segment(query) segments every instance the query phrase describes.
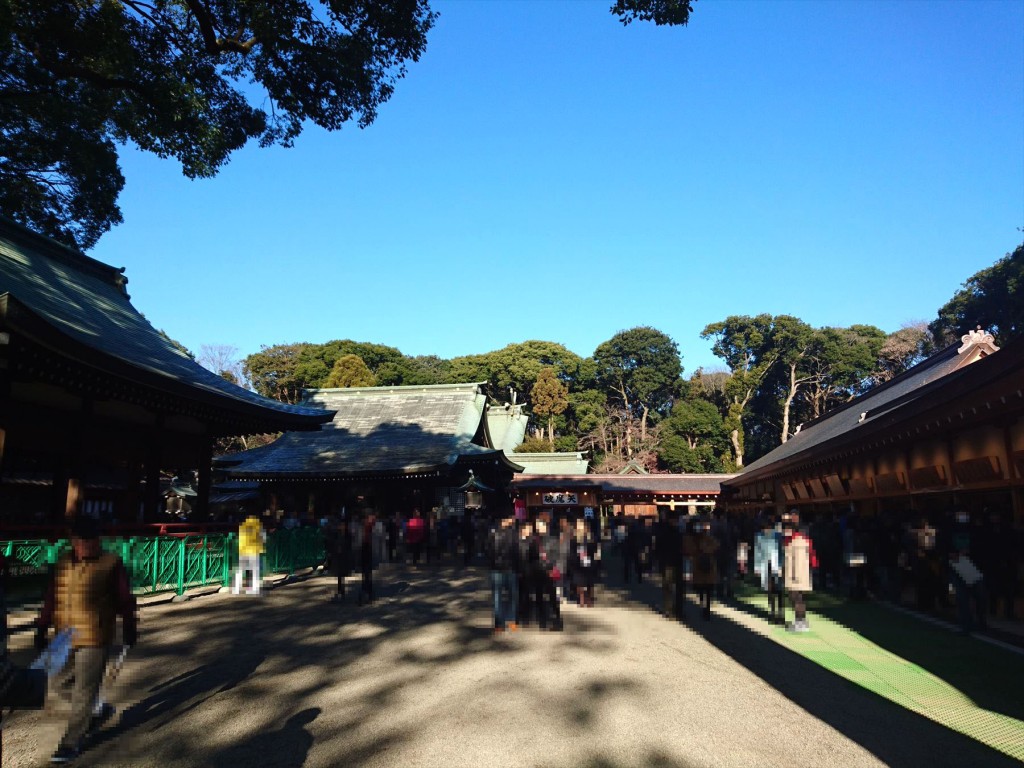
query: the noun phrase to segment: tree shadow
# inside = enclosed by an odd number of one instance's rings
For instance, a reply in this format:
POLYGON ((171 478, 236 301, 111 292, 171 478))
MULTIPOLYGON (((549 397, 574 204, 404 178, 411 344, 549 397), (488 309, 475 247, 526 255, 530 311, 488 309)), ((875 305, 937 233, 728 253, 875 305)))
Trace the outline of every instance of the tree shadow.
MULTIPOLYGON (((691 630, 763 680, 784 696, 812 715, 866 749, 888 765, 913 768, 930 763, 940 765, 1019 765, 1012 758, 982 743, 895 703, 839 676, 811 660, 719 613, 710 621, 700 620, 697 606, 687 602, 687 625, 691 630)), ((612 598, 658 610, 661 597, 661 586, 649 580, 644 585, 624 584, 612 576, 606 592, 612 598)), ((733 606, 752 614, 767 617, 767 611, 741 603, 733 606)), ((934 640, 943 643, 949 639, 943 635, 934 640)), ((1016 683, 1019 692, 1021 678, 1016 683)))
POLYGON ((310 724, 321 714, 321 708, 307 708, 293 715, 278 729, 260 733, 242 742, 219 750, 209 759, 212 766, 234 766, 259 765, 268 768, 302 768, 314 743, 314 737, 305 727, 310 724))

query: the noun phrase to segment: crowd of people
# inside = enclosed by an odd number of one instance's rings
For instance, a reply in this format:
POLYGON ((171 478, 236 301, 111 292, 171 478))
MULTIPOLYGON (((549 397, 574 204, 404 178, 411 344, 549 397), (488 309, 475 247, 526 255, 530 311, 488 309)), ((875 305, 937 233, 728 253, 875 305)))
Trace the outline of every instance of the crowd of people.
POLYGON ((705 516, 663 512, 657 517, 584 517, 547 510, 534 520, 516 519, 511 509, 497 519, 488 514, 441 515, 414 510, 408 514, 367 514, 324 521, 329 559, 339 577, 337 599, 345 599, 344 577, 357 570, 364 575, 359 602, 373 600, 372 569, 378 563, 476 562, 478 558, 495 559, 495 534, 510 525, 513 532, 503 535, 517 540, 520 551, 511 570, 515 573, 514 600, 504 579, 502 609, 496 615, 496 626, 524 623, 508 619, 507 604, 514 603, 522 615, 553 616, 551 592, 561 601, 592 605, 601 564, 602 544, 620 560, 624 582, 659 574, 663 593, 662 610, 668 616, 682 617, 688 593, 699 597, 702 617, 710 618, 712 600, 732 597, 735 578, 749 576, 766 591, 772 620, 780 620, 786 591, 782 584, 784 545, 795 532, 808 540, 811 566, 807 590, 833 592, 852 599, 875 598, 911 604, 924 612, 954 614, 966 631, 987 624, 990 616, 1014 619, 1020 587, 1024 533, 1009 514, 988 510, 973 515, 962 509, 933 514, 803 513, 803 520, 794 526, 786 522, 795 512, 781 515, 769 510, 743 515, 718 511, 705 516), (779 548, 776 558, 766 555, 768 546, 779 548))

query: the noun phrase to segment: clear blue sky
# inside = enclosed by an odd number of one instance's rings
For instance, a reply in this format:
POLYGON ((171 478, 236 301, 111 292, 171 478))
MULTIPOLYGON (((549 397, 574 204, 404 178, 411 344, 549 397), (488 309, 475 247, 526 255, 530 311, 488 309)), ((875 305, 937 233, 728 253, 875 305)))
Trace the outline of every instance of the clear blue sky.
POLYGON ((718 364, 699 331, 729 314, 790 313, 818 326, 870 323, 892 332, 909 320, 930 319, 966 278, 1016 247, 1024 224, 1024 2, 698 2, 689 27, 663 28, 637 23, 625 28, 606 10, 612 2, 472 2, 436 2, 440 15, 422 61, 413 64, 372 127, 329 133, 309 128, 291 149, 246 147, 213 180, 187 181, 176 163, 125 150, 124 224, 104 236, 91 255, 127 270, 133 302, 155 324, 197 352, 202 344, 229 344, 248 355, 264 344, 344 338, 390 344, 409 354, 457 355, 484 352, 527 339, 554 340, 585 356, 620 329, 652 324, 678 341, 686 371, 718 364))

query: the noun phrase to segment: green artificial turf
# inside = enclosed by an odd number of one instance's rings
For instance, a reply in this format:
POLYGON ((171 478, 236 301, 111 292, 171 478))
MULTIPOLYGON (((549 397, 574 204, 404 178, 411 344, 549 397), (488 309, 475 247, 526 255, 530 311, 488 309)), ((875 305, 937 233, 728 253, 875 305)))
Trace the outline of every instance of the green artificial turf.
MULTIPOLYGON (((882 604, 866 601, 851 601, 828 594, 809 594, 808 617, 812 632, 795 634, 778 627, 767 627, 767 636, 849 681, 1013 757, 1024 760, 1024 655, 936 626, 882 604)), ((767 597, 757 589, 744 584, 737 593, 742 607, 754 613, 767 613, 767 597)), ((787 610, 787 619, 792 619, 792 609, 787 610)))

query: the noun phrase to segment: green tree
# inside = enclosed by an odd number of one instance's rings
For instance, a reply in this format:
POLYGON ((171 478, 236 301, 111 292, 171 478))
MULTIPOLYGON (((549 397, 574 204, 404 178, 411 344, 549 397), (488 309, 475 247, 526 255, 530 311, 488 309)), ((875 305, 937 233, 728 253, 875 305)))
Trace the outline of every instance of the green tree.
POLYGON ((550 453, 555 450, 553 444, 541 436, 528 436, 521 444, 514 449, 514 453, 550 453))
POLYGON ((616 0, 611 9, 612 13, 619 16, 622 23, 628 26, 633 20, 652 21, 657 25, 687 25, 693 4, 697 0, 616 0))
POLYGON ((660 460, 671 472, 719 472, 725 469, 721 456, 729 453, 729 441, 722 413, 708 400, 696 398, 676 402, 669 417, 660 424, 660 440, 657 452, 660 460))
POLYGON ((568 387, 558 378, 554 368, 547 367, 541 369, 531 390, 531 406, 534 416, 540 419, 546 420, 548 440, 553 450, 554 442, 554 417, 563 413, 569 405, 568 394, 568 387))
POLYGON ((384 362, 374 371, 379 385, 384 386, 413 385, 429 385, 445 383, 455 383, 449 381, 448 371, 451 363, 436 356, 418 356, 414 357, 404 356, 400 360, 384 362))
POLYGON ((734 462, 737 468, 744 467, 745 437, 744 418, 755 395, 779 358, 778 351, 771 342, 772 316, 767 313, 754 316, 740 315, 727 317, 724 321, 710 324, 702 331, 701 338, 714 338, 713 353, 727 363, 731 372, 727 387, 728 408, 725 419, 731 442, 734 462))
POLYGON ((1024 332, 1024 243, 990 267, 982 270, 966 280, 961 289, 945 304, 938 310, 938 317, 928 326, 935 342, 940 348, 956 342, 969 331, 978 327, 993 333, 1002 345, 1024 332))
POLYGON ((328 388, 343 388, 375 386, 377 382, 373 373, 366 364, 359 356, 352 354, 346 354, 337 359, 324 385, 328 388))
MULTIPOLYGON (((334 132, 353 119, 361 128, 371 124, 412 61, 421 57, 436 16, 425 0, 0 0, 0 209, 25 225, 84 250, 123 218, 116 201, 125 182, 118 164, 118 145, 129 142, 162 158, 176 158, 188 178, 213 177, 233 153, 254 138, 262 147, 279 144, 289 147, 309 123, 334 132)), ((625 25, 635 20, 666 24, 687 24, 692 0, 618 0, 610 9, 625 25)))
POLYGON ((416 61, 425 49, 426 37, 436 18, 425 0, 328 0, 322 4, 303 0, 111 0, 73 1, 1 0, 0 5, 0 173, 0 205, 25 224, 84 249, 121 218, 116 200, 124 182, 118 167, 116 144, 130 141, 144 150, 180 161, 186 177, 211 177, 246 141, 290 146, 308 123, 333 131, 354 119, 361 128, 373 123, 379 106, 390 98, 409 61, 416 61))
POLYGON ((301 399, 303 389, 313 386, 299 373, 299 364, 302 353, 311 345, 304 343, 294 343, 260 347, 261 351, 250 355, 242 361, 242 369, 247 380, 251 382, 254 390, 260 395, 283 402, 295 404, 301 399))
POLYGON ((682 368, 678 347, 670 337, 654 328, 644 326, 620 332, 595 349, 594 359, 597 370, 597 380, 610 399, 621 405, 625 416, 625 448, 627 456, 632 456, 634 439, 634 423, 639 423, 639 439, 646 444, 648 421, 668 412, 682 368))
POLYGON ((888 335, 878 327, 867 325, 855 325, 848 328, 823 328, 816 331, 805 368, 811 373, 811 379, 802 394, 806 407, 805 412, 808 418, 818 418, 832 408, 861 394, 872 384, 881 351, 888 335))

